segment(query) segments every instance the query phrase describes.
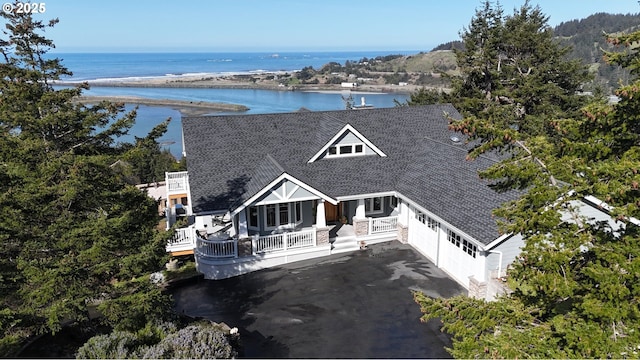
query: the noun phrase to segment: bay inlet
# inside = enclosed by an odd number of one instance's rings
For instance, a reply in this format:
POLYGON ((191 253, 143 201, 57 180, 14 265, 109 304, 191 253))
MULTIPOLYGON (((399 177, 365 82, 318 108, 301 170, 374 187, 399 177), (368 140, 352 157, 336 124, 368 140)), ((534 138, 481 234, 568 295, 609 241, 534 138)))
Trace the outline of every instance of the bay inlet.
MULTIPOLYGON (((128 97, 138 97, 150 99, 163 99, 192 102, 200 102, 223 103, 246 106, 249 110, 228 112, 221 111, 209 113, 210 115, 249 114, 292 112, 304 108, 314 111, 341 110, 345 109, 345 102, 343 97, 350 94, 357 105, 365 98, 366 103, 378 108, 392 107, 396 106, 396 101, 403 103, 410 98, 408 94, 399 93, 339 92, 291 91, 281 91, 250 89, 219 89, 197 88, 103 87, 93 87, 82 94, 86 96, 128 97)), ((181 118, 185 115, 180 112, 177 106, 145 105, 138 105, 136 123, 127 136, 121 138, 120 141, 133 142, 135 137, 144 137, 152 128, 168 118, 172 119, 166 134, 160 140, 162 146, 170 151, 177 159, 181 158, 182 147, 181 134, 181 118)), ((129 111, 135 108, 135 104, 126 104, 125 109, 129 111)))

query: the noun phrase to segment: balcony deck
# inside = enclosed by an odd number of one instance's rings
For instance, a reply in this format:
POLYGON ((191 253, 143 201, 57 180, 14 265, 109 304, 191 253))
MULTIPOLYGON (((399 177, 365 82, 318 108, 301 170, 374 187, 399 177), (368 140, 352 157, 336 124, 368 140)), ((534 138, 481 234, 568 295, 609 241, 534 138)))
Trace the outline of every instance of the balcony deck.
POLYGON ((209 279, 220 279, 234 276, 295 261, 304 260, 342 252, 355 251, 368 244, 390 241, 397 239, 397 216, 368 219, 367 234, 357 235, 355 227, 348 224, 339 224, 320 229, 313 227, 262 236, 255 235, 248 238, 239 239, 235 237, 231 237, 225 232, 209 233, 207 237, 199 236, 194 227, 177 229, 173 238, 167 246, 167 251, 173 254, 184 254, 190 251, 195 255, 197 270, 201 272, 209 279), (318 240, 322 236, 323 240, 318 240))

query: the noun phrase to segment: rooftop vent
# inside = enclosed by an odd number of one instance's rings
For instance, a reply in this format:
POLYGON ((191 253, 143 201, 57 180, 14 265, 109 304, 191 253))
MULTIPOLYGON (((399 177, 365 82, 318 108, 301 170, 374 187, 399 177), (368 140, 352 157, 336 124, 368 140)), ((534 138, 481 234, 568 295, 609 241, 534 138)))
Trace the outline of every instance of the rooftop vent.
POLYGON ((456 135, 452 135, 450 138, 450 140, 454 143, 459 143, 461 141, 459 137, 456 135))

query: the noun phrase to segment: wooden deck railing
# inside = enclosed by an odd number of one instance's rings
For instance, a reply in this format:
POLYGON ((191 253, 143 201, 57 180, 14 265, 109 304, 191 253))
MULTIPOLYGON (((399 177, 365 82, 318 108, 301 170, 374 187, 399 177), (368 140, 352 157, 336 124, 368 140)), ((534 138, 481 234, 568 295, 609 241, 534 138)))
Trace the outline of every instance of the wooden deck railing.
POLYGON ((179 250, 184 250, 188 248, 192 249, 195 247, 196 231, 192 226, 187 228, 182 228, 176 229, 173 238, 169 239, 168 243, 166 247, 168 252, 179 250))
POLYGON ((199 255, 204 257, 213 258, 234 258, 238 256, 238 247, 237 240, 233 239, 223 240, 209 240, 198 238, 196 244, 196 250, 199 255))
POLYGON ((316 245, 316 231, 314 228, 313 230, 309 230, 262 236, 253 235, 252 242, 252 250, 253 254, 262 254, 272 252, 298 248, 308 247, 316 245))
POLYGON ((374 218, 369 218, 369 233, 372 234, 390 232, 397 231, 397 222, 398 216, 388 216, 390 217, 374 218))
POLYGON ((167 188, 169 192, 186 192, 188 184, 188 173, 185 171, 181 172, 170 172, 166 174, 166 180, 167 188))

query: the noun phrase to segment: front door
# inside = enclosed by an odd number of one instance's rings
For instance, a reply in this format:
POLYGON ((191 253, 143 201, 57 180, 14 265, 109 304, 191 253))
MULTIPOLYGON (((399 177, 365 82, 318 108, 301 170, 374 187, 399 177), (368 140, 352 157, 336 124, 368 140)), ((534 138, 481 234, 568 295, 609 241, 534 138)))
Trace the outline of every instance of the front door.
POLYGON ((334 205, 328 202, 325 202, 325 217, 327 222, 336 222, 339 220, 340 216, 339 211, 339 207, 338 205, 334 205))

